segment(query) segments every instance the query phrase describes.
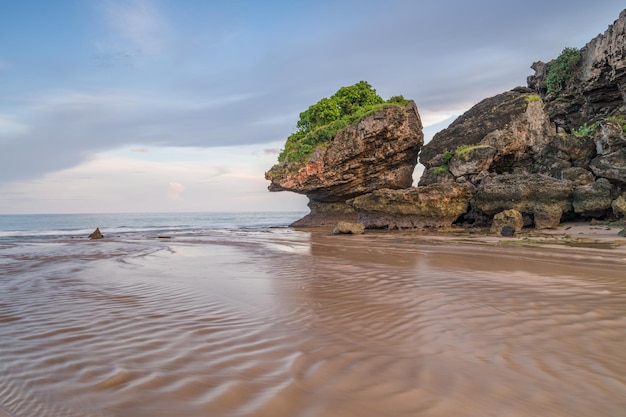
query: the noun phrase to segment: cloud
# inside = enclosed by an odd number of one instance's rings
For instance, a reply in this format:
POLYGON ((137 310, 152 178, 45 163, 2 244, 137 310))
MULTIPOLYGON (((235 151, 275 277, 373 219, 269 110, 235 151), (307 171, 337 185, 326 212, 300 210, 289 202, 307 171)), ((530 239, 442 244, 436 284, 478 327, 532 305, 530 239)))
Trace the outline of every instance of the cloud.
POLYGON ((96 56, 98 63, 104 66, 109 66, 121 62, 132 62, 144 57, 151 58, 160 58, 172 44, 174 37, 171 25, 157 7, 158 3, 153 0, 102 0, 95 4, 98 14, 102 16, 109 29, 107 36, 96 44, 98 52, 96 56))
POLYGON ((182 199, 182 194, 185 189, 185 188, 181 183, 177 182, 169 182, 167 195, 169 200, 176 201, 178 201, 182 199))
POLYGON ((149 148, 145 147, 139 147, 141 148, 137 148, 131 149, 131 152, 140 153, 147 153, 151 150, 149 148))
POLYGON ((9 115, 0 114, 0 140, 3 138, 11 138, 26 133, 30 130, 29 126, 18 121, 13 116, 9 115))
MULTIPOLYGON (((269 155, 284 146, 285 138, 293 132, 299 113, 321 98, 331 95, 340 87, 366 79, 386 98, 399 93, 416 101, 425 125, 435 125, 486 97, 524 83, 532 61, 555 57, 584 26, 595 32, 603 31, 624 6, 618 1, 602 1, 596 4, 558 1, 547 4, 535 0, 515 5, 485 0, 469 3, 396 1, 389 3, 366 0, 356 9, 353 2, 319 2, 276 10, 267 21, 258 18, 258 7, 221 6, 198 1, 193 7, 182 7, 183 2, 102 0, 96 4, 107 30, 91 41, 103 55, 103 62, 117 65, 115 71, 71 72, 77 76, 41 86, 38 76, 28 79, 8 78, 6 86, 37 84, 36 92, 24 89, 11 97, 12 103, 19 102, 19 109, 0 103, 0 166, 3 172, 0 181, 34 178, 91 160, 96 153, 131 145, 136 150, 172 147, 215 148, 257 144, 269 155), (238 36, 223 37, 226 28, 238 36), (119 61, 133 64, 141 60, 143 65, 119 65, 119 61), (184 44, 190 49, 181 52, 177 47, 184 44), (218 31, 224 42, 215 42, 218 31)), ((32 70, 34 75, 48 74, 47 69, 32 70)), ((83 33, 71 34, 78 40, 83 33)))

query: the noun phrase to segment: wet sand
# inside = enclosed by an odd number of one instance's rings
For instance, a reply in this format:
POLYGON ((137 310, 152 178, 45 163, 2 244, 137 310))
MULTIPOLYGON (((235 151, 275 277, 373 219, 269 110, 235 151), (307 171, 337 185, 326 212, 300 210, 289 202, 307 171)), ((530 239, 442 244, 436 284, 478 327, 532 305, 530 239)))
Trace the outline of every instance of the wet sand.
MULTIPOLYGON (((626 247, 612 235, 592 239, 618 243, 565 245, 561 235, 495 239, 487 236, 421 236, 399 233, 340 236, 284 230, 177 235, 165 240, 149 236, 100 241, 14 242, 0 243, 0 407, 14 417, 31 416, 407 416, 622 416, 626 407, 626 247)), ((604 232, 591 228, 583 233, 604 232)))

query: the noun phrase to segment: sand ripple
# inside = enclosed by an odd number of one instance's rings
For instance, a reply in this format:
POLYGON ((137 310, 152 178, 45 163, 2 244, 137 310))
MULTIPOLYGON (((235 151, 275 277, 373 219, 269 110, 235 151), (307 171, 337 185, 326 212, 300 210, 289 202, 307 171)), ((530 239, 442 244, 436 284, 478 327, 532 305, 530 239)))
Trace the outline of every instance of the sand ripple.
POLYGON ((13 243, 0 247, 0 388, 0 412, 16 417, 47 416, 418 416, 621 416, 626 407, 626 280, 614 263, 504 250, 497 256, 481 248, 423 246, 384 238, 319 236, 287 231, 179 236, 166 242, 144 239, 110 242, 13 243))

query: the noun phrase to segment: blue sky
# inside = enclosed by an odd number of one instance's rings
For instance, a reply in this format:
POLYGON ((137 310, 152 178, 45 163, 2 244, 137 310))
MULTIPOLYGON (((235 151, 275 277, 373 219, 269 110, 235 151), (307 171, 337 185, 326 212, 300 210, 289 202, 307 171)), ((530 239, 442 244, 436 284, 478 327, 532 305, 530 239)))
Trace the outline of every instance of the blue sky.
POLYGON ((623 1, 537 1, 511 2, 480 0, 470 2, 382 0, 339 1, 63 0, 0 0, 0 213, 306 210, 306 197, 288 193, 269 193, 262 174, 272 166, 287 136, 293 132, 299 113, 315 102, 334 93, 340 87, 367 79, 384 98, 399 94, 416 101, 429 136, 483 98, 523 85, 533 61, 554 59, 565 46, 580 47, 607 28, 624 8, 623 1))

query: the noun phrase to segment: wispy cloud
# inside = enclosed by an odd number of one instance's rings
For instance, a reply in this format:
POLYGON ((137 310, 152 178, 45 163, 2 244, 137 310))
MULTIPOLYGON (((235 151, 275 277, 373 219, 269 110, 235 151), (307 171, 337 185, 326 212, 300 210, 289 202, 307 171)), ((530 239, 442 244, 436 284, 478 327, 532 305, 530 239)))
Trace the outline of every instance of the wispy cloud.
POLYGON ((171 181, 168 185, 168 189, 167 193, 168 199, 174 201, 178 201, 182 199, 182 194, 185 189, 184 185, 180 183, 175 181, 171 181))
POLYGON ((5 137, 14 137, 26 133, 30 130, 29 126, 18 121, 12 116, 8 115, 0 114, 0 138, 5 137))
POLYGON ((108 58, 112 60, 126 60, 141 57, 160 57, 171 43, 173 30, 164 16, 158 9, 158 3, 152 0, 101 0, 97 5, 97 10, 103 15, 104 19, 110 30, 109 37, 97 45, 102 59, 108 58))

